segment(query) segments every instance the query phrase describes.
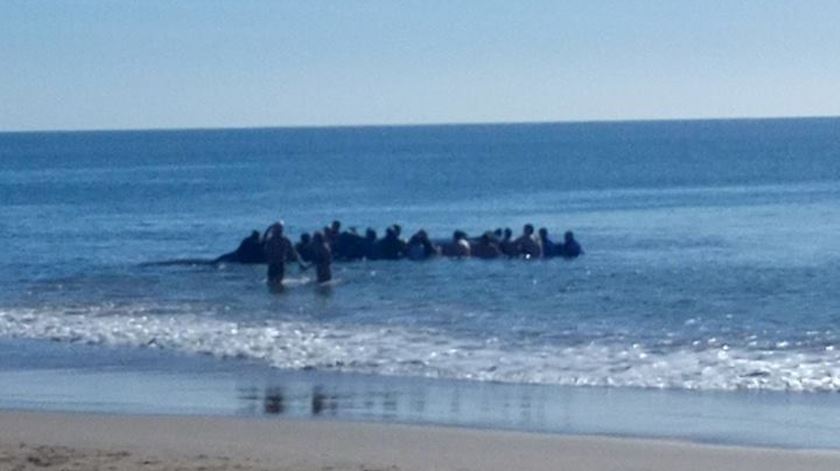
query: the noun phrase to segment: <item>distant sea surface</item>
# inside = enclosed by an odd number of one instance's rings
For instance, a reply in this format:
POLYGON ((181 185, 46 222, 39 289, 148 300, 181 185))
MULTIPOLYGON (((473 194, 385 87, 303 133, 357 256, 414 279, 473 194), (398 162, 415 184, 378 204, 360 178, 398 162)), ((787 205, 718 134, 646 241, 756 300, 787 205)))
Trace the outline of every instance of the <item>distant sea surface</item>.
MULTIPOLYGON (((195 354, 257 368, 510 383, 694 390, 840 391, 840 119, 759 120, 505 125, 0 134, 0 345, 52 343, 84 345, 86 362, 109 355, 113 348, 160 352, 147 360, 195 354), (277 295, 265 287, 265 266, 150 266, 143 263, 176 258, 212 258, 233 249, 250 232, 282 217, 293 240, 336 219, 361 231, 401 223, 406 236, 421 228, 442 239, 459 228, 473 235, 502 226, 519 233, 524 223, 547 228, 553 239, 572 229, 587 253, 577 260, 493 260, 371 261, 334 264, 335 285, 316 286, 313 273, 291 269, 286 291, 277 295)), ((15 360, 35 368, 44 359, 35 354, 15 360)))

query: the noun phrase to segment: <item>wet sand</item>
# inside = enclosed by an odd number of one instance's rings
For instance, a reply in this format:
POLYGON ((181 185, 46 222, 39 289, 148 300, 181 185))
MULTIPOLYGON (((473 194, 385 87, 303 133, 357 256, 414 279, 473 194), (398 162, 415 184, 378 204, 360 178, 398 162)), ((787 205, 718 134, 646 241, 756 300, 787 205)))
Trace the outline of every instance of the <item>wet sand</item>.
POLYGON ((741 471, 804 470, 840 470, 840 452, 729 447, 651 440, 568 436, 436 427, 321 421, 200 417, 140 416, 0 411, 0 470, 280 470, 566 470, 573 471, 620 470, 737 470, 741 471))

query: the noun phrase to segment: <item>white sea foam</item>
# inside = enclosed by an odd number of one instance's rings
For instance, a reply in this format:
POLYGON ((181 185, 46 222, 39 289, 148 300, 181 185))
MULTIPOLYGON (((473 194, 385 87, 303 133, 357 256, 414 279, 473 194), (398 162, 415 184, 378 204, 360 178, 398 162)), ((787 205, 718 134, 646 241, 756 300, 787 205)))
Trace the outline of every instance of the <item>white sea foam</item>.
POLYGON ((311 369, 491 381, 571 385, 716 390, 753 389, 807 391, 840 391, 840 352, 828 346, 819 351, 773 350, 755 350, 707 344, 701 347, 679 348, 668 351, 650 351, 639 345, 605 345, 512 347, 494 338, 478 339, 453 338, 431 330, 355 326, 344 327, 321 323, 270 321, 246 324, 187 314, 171 316, 146 315, 141 308, 134 314, 73 313, 13 309, 0 311, 0 336, 119 346, 151 348, 247 359, 286 369, 311 369))

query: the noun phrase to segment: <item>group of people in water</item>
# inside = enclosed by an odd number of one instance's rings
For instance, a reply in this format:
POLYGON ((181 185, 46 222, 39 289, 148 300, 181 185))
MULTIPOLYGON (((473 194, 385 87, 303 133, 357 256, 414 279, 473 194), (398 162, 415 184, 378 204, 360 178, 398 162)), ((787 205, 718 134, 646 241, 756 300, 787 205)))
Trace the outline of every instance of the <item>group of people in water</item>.
POLYGON ((268 284, 275 288, 282 288, 286 262, 296 262, 304 269, 314 264, 318 283, 323 283, 332 280, 331 265, 334 260, 346 261, 363 260, 425 260, 436 257, 494 259, 499 257, 533 259, 559 257, 570 259, 575 258, 585 253, 571 231, 566 232, 562 242, 551 241, 547 229, 542 228, 535 233, 533 224, 526 224, 521 235, 515 238, 510 228, 488 231, 477 237, 469 237, 464 231, 456 230, 450 240, 432 240, 424 230, 419 230, 406 241, 402 236, 402 227, 396 223, 386 229, 384 237, 379 238, 373 229, 368 228, 364 235, 358 234, 354 228, 342 230, 340 221, 335 221, 321 231, 301 234, 299 242, 293 244, 285 234, 283 222, 275 222, 266 229, 262 235, 256 230, 243 240, 237 249, 216 259, 216 263, 227 262, 251 264, 268 263, 268 284))

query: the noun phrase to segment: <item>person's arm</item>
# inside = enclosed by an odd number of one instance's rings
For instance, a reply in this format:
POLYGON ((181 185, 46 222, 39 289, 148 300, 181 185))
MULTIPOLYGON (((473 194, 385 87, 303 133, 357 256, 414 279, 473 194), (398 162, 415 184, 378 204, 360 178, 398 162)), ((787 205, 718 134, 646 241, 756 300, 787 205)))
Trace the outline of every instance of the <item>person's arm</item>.
POLYGON ((287 248, 291 253, 294 259, 299 265, 301 270, 305 270, 311 267, 307 263, 306 265, 299 253, 295 248, 292 243, 288 241, 287 248))

